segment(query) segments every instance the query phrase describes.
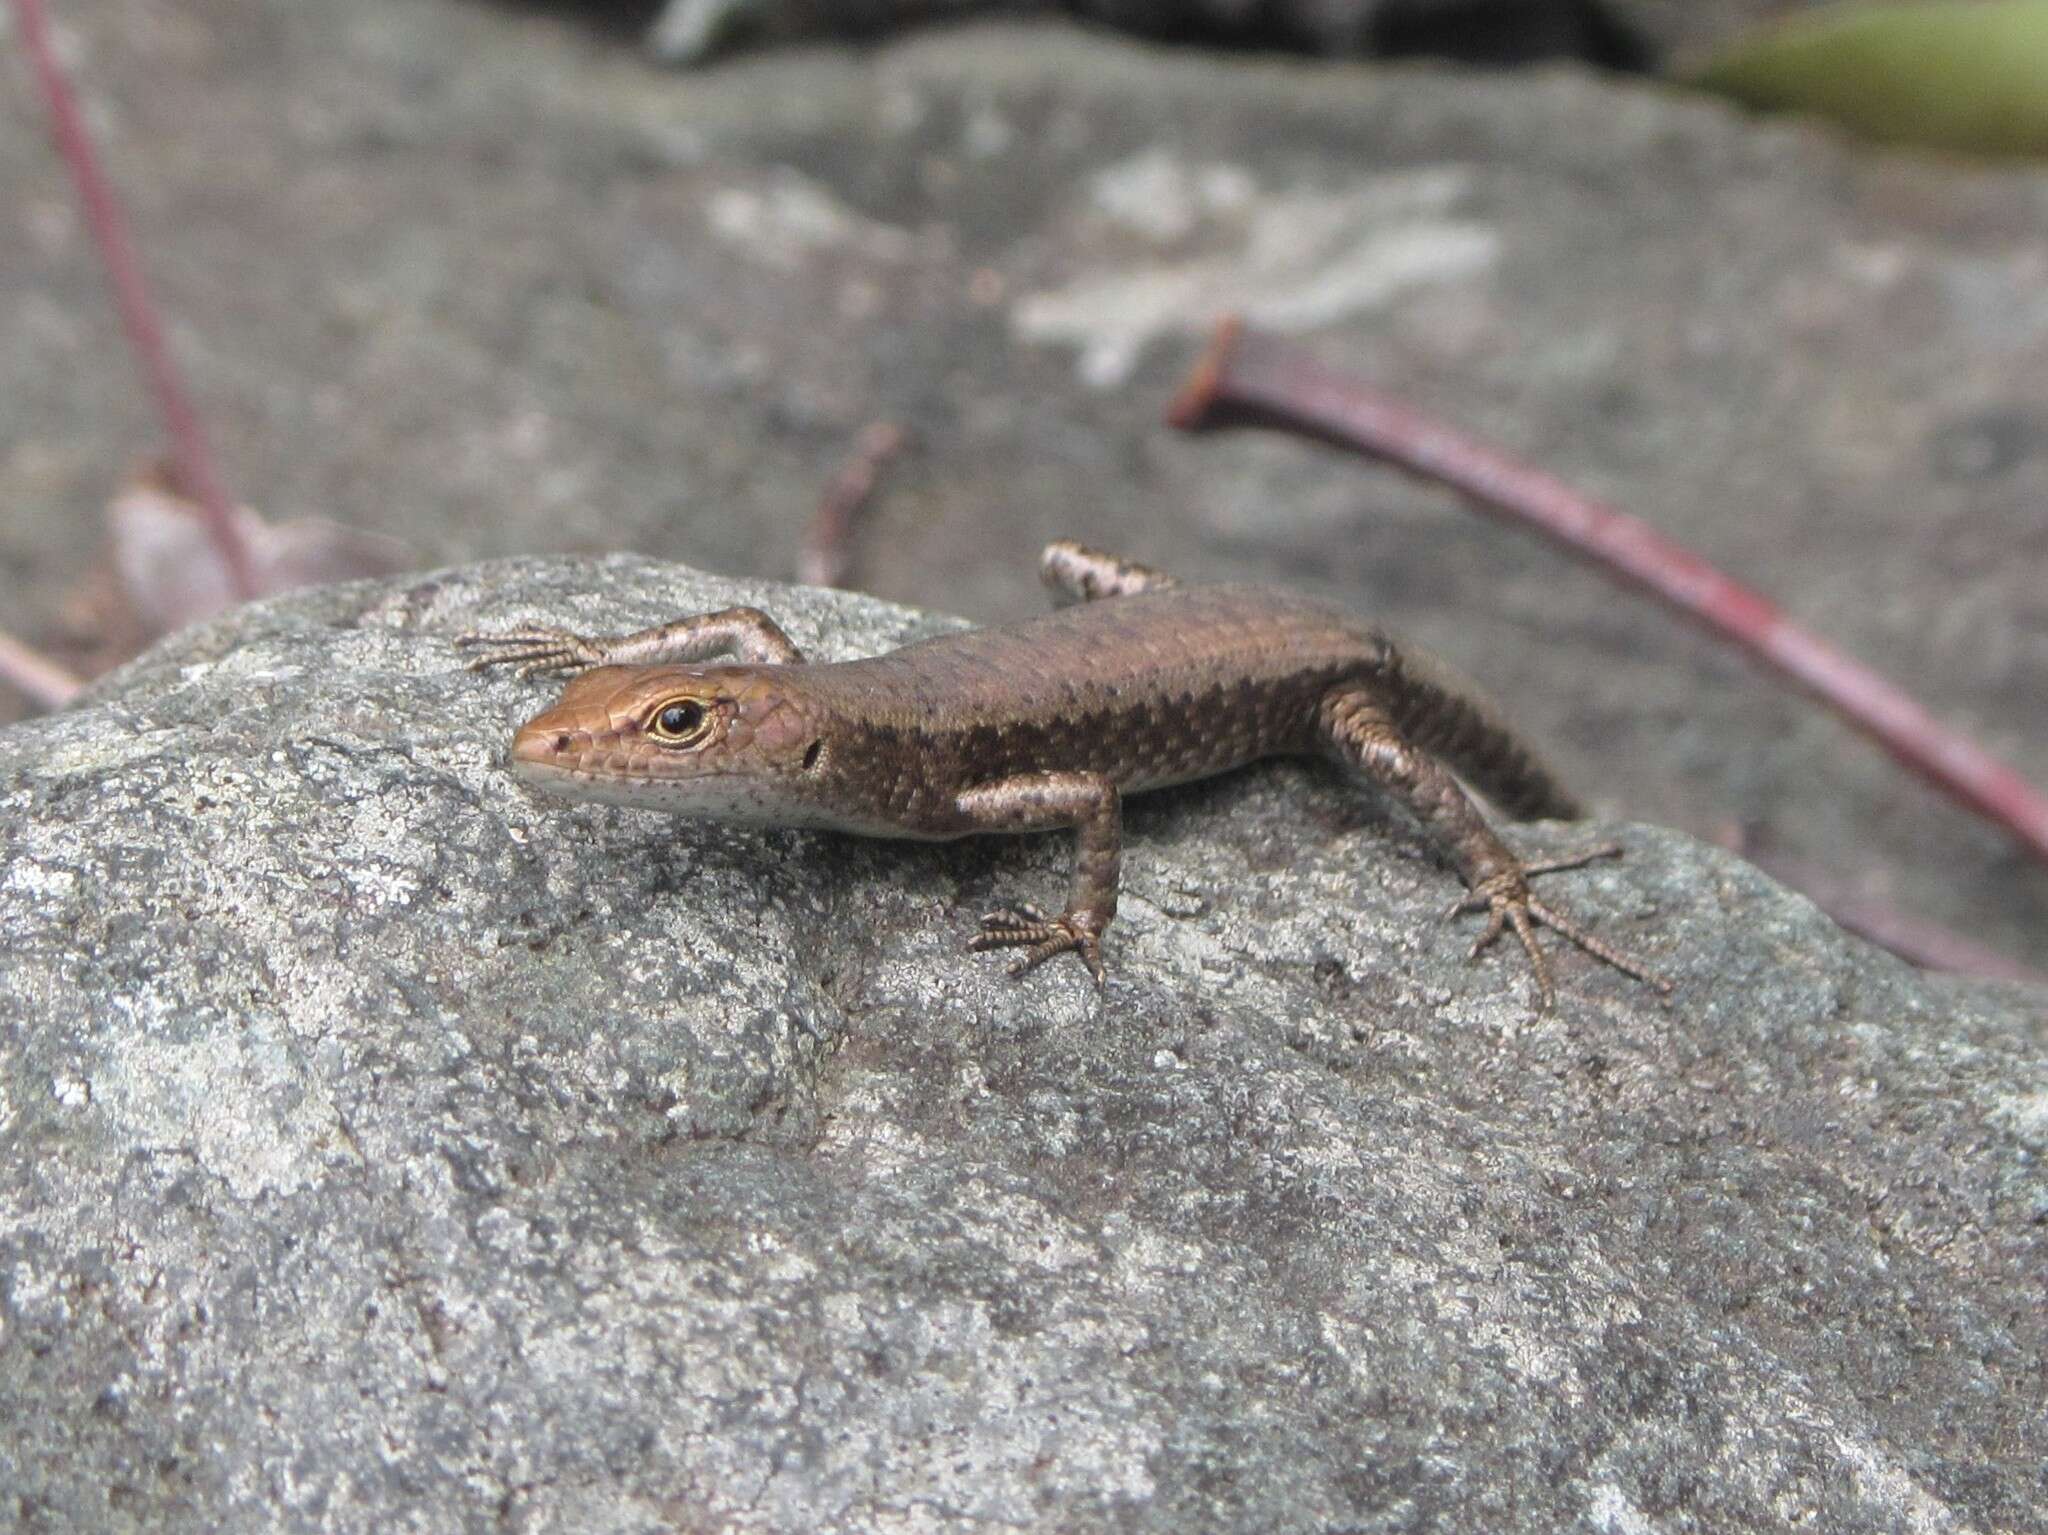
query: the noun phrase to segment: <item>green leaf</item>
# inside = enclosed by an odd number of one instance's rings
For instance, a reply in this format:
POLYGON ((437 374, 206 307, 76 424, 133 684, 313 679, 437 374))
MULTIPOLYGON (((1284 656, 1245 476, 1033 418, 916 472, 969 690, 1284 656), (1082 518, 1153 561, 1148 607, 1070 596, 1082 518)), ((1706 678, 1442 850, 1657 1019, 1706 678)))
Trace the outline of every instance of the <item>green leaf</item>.
POLYGON ((1917 0, 1913 3, 1854 3, 1831 6, 1751 34, 1691 75, 1690 82, 1756 107, 1812 112, 1874 139, 1993 154, 2048 154, 2048 0, 1917 0))

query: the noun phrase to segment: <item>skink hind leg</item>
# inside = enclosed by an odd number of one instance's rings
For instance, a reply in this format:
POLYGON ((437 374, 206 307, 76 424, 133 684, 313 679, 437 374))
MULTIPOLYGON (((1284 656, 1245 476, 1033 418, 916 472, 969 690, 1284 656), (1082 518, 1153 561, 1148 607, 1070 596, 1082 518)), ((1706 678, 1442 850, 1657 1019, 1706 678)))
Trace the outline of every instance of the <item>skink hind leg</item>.
POLYGON ((519 678, 547 675, 569 677, 605 665, 685 664, 728 656, 754 664, 796 664, 805 657, 766 613, 750 607, 737 607, 679 619, 625 635, 589 638, 561 628, 537 627, 494 634, 472 632, 457 636, 456 645, 475 652, 469 666, 474 670, 503 665, 514 667, 519 678))
POLYGON ((1083 545, 1073 540, 1060 540, 1048 545, 1040 558, 1041 581, 1051 591, 1056 606, 1131 595, 1142 591, 1167 589, 1175 585, 1174 578, 1162 572, 1083 545))
POLYGON ((1328 746, 1338 759, 1402 800, 1457 865, 1469 891, 1446 915, 1485 909, 1489 918, 1471 952, 1475 958, 1511 928, 1526 954, 1543 1012, 1554 1008, 1555 987, 1548 960, 1537 942, 1536 926, 1549 927, 1597 959, 1665 993, 1672 984, 1644 964, 1591 934, 1568 916, 1536 899, 1528 883, 1533 875, 1579 867, 1598 858, 1618 856, 1620 849, 1608 843, 1562 857, 1523 861, 1494 832, 1448 770, 1402 737, 1367 691, 1337 691, 1324 701, 1319 721, 1328 746))
POLYGON ((1115 914, 1120 868, 1120 797, 1113 778, 1079 771, 1021 774, 978 786, 960 795, 955 806, 973 832, 1010 833, 1073 827, 1076 834, 1076 861, 1067 910, 1053 917, 1023 905, 988 913, 968 948, 977 952, 1013 947, 1027 950, 1010 972, 1016 978, 1061 953, 1076 953, 1100 985, 1104 978, 1100 940, 1115 914))

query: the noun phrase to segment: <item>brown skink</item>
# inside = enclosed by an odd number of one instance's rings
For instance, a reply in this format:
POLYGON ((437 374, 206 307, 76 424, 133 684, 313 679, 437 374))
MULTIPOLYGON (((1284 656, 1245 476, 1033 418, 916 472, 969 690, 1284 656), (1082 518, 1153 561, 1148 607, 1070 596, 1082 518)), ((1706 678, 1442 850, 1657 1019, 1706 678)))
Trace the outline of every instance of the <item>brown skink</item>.
POLYGON ((1102 979, 1101 942, 1118 904, 1121 796, 1200 779, 1270 756, 1320 756, 1394 795, 1415 814, 1466 881, 1462 909, 1488 912, 1474 955, 1511 927, 1527 954, 1543 1007, 1552 1006, 1555 985, 1533 929, 1539 923, 1661 992, 1669 983, 1533 896, 1530 877, 1618 853, 1609 845, 1542 862, 1520 859, 1484 820, 1455 773, 1512 818, 1576 817, 1577 805, 1483 704, 1440 681, 1431 665, 1347 611, 1284 589, 1249 585, 1182 586, 1156 571, 1063 541, 1046 549, 1041 574, 1058 599, 1078 604, 1034 620, 927 639, 875 658, 811 664, 765 613, 736 607, 605 640, 549 629, 461 637, 481 665, 572 676, 560 699, 517 730, 510 758, 520 779, 554 793, 731 822, 834 829, 870 836, 928 839, 1073 828, 1078 855, 1067 909, 1050 916, 1023 905, 984 916, 972 949, 1023 948, 1014 975, 1070 951, 1102 979))

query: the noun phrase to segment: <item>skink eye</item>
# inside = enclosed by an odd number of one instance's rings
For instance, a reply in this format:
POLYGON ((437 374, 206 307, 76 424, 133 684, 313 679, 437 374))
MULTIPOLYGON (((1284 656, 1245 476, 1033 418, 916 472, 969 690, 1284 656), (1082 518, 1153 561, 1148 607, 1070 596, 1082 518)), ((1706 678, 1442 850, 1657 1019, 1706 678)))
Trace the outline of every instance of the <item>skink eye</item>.
POLYGON ((688 744, 704 732, 707 722, 706 710, 700 702, 693 700, 677 700, 662 707, 654 717, 650 731, 655 738, 669 744, 688 744))

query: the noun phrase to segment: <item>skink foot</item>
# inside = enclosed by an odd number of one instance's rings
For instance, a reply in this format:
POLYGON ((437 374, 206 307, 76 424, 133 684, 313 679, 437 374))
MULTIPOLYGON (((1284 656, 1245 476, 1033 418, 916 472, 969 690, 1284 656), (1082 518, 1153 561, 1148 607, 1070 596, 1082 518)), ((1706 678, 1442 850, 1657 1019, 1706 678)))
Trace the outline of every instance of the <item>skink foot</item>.
POLYGON ((970 951, 981 952, 1021 946, 1027 951, 1009 971, 1012 978, 1020 978, 1047 960, 1067 952, 1076 952, 1099 986, 1104 983, 1100 936, 1083 913, 1067 912, 1051 919, 1032 906, 1021 905, 988 913, 981 920, 981 931, 968 944, 970 951))
POLYGON ((572 676, 606 663, 602 645, 566 630, 551 628, 533 628, 501 633, 464 633, 453 641, 459 647, 476 652, 469 664, 470 671, 500 666, 512 666, 520 680, 547 675, 572 676))
POLYGON ((1596 859, 1620 856, 1620 847, 1605 843, 1572 855, 1521 863, 1480 883, 1445 912, 1446 918, 1473 911, 1487 911, 1488 919, 1469 954, 1475 960, 1511 927, 1527 956, 1539 996, 1539 1012, 1548 1013, 1555 1007, 1555 990, 1548 962, 1537 943, 1535 927, 1549 927, 1598 960, 1645 983, 1664 996, 1671 992, 1674 983, 1638 960, 1593 935, 1568 916, 1536 899, 1527 882, 1531 876, 1582 866, 1596 859))

